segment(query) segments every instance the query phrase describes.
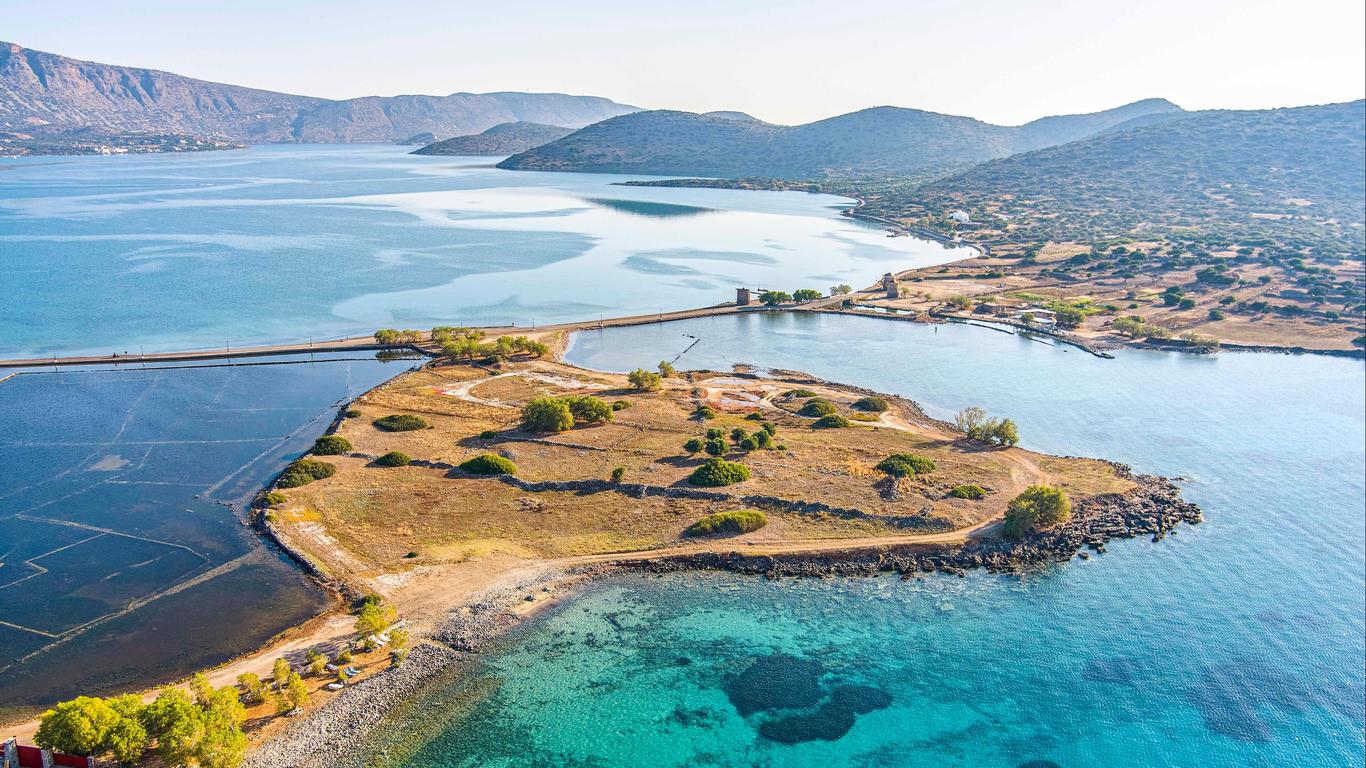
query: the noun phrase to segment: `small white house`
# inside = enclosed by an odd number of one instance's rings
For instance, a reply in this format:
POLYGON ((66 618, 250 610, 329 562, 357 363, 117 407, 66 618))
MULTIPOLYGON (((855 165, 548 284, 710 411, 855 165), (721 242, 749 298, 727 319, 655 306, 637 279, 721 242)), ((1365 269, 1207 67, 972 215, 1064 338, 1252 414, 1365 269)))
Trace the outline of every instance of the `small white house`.
POLYGON ((971 219, 968 213, 962 210, 955 210, 947 216, 950 220, 956 223, 963 224, 970 223, 971 219))

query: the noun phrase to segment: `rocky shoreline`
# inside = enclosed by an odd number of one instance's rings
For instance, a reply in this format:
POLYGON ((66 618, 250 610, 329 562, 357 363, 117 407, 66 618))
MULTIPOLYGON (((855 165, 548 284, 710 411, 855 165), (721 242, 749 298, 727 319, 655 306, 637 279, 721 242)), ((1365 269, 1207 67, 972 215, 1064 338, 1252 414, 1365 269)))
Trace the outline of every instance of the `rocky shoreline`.
POLYGON ((1196 524, 1204 519, 1198 505, 1181 499, 1178 489, 1170 479, 1148 475, 1130 476, 1139 486, 1124 494, 1103 494, 1077 503, 1067 523, 1016 542, 997 537, 974 538, 964 546, 911 545, 794 555, 749 555, 739 552, 708 552, 621 563, 620 567, 658 573, 692 570, 721 570, 768 577, 859 575, 892 572, 908 575, 937 572, 961 576, 978 567, 993 573, 1020 573, 1042 566, 1090 556, 1086 550, 1104 552, 1107 541, 1147 536, 1159 542, 1183 523, 1196 524))

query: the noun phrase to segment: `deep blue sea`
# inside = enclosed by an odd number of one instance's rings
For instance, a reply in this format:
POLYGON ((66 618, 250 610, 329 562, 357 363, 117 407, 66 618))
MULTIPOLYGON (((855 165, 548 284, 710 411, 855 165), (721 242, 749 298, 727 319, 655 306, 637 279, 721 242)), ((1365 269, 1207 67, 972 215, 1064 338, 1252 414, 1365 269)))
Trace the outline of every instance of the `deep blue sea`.
POLYGON ((579 334, 567 358, 573 363, 615 371, 651 364, 701 338, 679 367, 725 369, 737 362, 792 369, 909 396, 940 417, 972 403, 1017 420, 1026 446, 1043 451, 1118 459, 1144 472, 1183 476, 1186 495, 1204 506, 1208 521, 1155 544, 1145 539, 1113 544, 1107 554, 1023 577, 991 576, 767 581, 718 573, 611 579, 507 638, 469 672, 444 681, 400 715, 372 750, 369 765, 444 766, 974 766, 1004 768, 1363 766, 1363 531, 1366 380, 1360 360, 1225 353, 1210 358, 1125 350, 1112 361, 982 328, 925 326, 870 318, 786 315, 726 317, 579 334))
POLYGON ((437 324, 529 324, 697 307, 734 299, 735 286, 826 289, 833 284, 867 285, 887 270, 950 261, 963 256, 936 244, 909 238, 887 238, 883 229, 838 215, 852 200, 802 193, 624 187, 615 182, 644 177, 503 171, 492 168, 497 159, 411 156, 411 147, 303 145, 177 155, 0 159, 0 358, 221 347, 368 333, 379 327, 427 328, 437 324))

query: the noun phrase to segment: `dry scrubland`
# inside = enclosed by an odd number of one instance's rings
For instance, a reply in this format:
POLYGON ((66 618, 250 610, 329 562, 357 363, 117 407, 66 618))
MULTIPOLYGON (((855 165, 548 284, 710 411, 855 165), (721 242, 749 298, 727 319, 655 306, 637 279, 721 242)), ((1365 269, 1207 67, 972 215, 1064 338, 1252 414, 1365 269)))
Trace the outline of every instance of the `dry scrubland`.
MULTIPOLYGON (((1008 501, 1032 482, 1064 487, 1075 500, 1091 494, 1126 491, 1132 486, 1104 462, 1043 456, 1016 448, 994 449, 966 441, 945 426, 927 419, 912 403, 888 398, 892 408, 880 415, 862 414, 850 405, 866 393, 800 380, 765 380, 717 373, 665 379, 658 392, 632 392, 625 377, 591 372, 554 362, 509 363, 496 373, 472 366, 443 366, 409 374, 363 397, 337 430, 362 454, 377 456, 397 449, 417 459, 457 464, 483 453, 497 453, 513 460, 523 481, 607 479, 615 467, 625 467, 623 482, 688 489, 687 477, 707 455, 687 456, 682 444, 710 428, 756 430, 761 422, 746 416, 756 413, 776 427, 775 449, 744 451, 732 448, 726 458, 749 466, 752 479, 716 491, 818 502, 892 519, 845 518, 767 508, 768 526, 736 539, 711 539, 700 546, 866 539, 970 528, 1001 518, 1008 501), (545 436, 519 430, 520 407, 534 397, 586 394, 629 404, 608 423, 545 436), (812 419, 795 414, 806 400, 784 395, 797 387, 816 391, 854 420, 844 429, 812 429, 812 419), (936 471, 894 482, 873 466, 894 452, 916 453, 934 460, 936 471), (390 414, 418 414, 431 428, 407 432, 383 432, 371 422, 390 414), (956 484, 978 484, 990 492, 980 501, 951 498, 947 492, 956 484), (692 415, 699 405, 709 404, 719 415, 705 422, 692 415)), ((339 471, 332 477, 284 491, 287 501, 269 512, 287 538, 303 548, 331 574, 382 588, 404 584, 403 573, 422 567, 470 563, 483 558, 541 560, 696 544, 683 530, 706 514, 744 508, 742 503, 657 497, 635 498, 619 492, 526 492, 496 479, 419 466, 380 469, 363 457, 329 456, 339 471)))

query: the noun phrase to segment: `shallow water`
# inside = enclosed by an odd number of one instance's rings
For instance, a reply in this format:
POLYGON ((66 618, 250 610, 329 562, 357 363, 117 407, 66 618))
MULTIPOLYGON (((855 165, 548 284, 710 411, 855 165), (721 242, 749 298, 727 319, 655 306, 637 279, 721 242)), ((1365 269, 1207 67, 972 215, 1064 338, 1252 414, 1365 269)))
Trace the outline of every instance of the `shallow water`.
POLYGON ((868 318, 784 315, 718 318, 580 334, 568 360, 599 369, 627 370, 703 340, 678 362, 681 367, 724 369, 736 361, 793 369, 912 397, 940 417, 972 403, 1017 420, 1026 446, 1055 453, 1102 456, 1131 463, 1139 471, 1186 476, 1185 494, 1205 507, 1207 521, 1156 544, 1141 540, 1113 544, 1107 554, 1021 578, 994 576, 765 581, 714 573, 612 579, 511 636, 470 670, 439 685, 391 723, 387 738, 371 747, 371 764, 419 766, 1067 766, 1363 766, 1363 508, 1366 504, 1366 378, 1359 360, 1222 353, 1211 358, 1126 350, 1113 361, 980 328, 926 326, 868 318), (764 711, 736 691, 737 680, 755 662, 779 668, 764 711), (890 694, 890 705, 860 713, 839 706, 834 690, 854 684, 890 694))
POLYGON ((303 145, 193 154, 0 160, 0 269, 0 357, 216 347, 372 332, 377 327, 423 328, 438 324, 530 324, 698 307, 733 299, 736 285, 827 288, 834 283, 867 284, 887 270, 950 261, 963 256, 936 244, 905 237, 887 238, 881 228, 839 216, 852 200, 804 193, 617 187, 628 176, 500 171, 491 158, 412 157, 409 147, 303 145))
POLYGON ((253 648, 281 630, 309 618, 327 603, 317 588, 241 521, 244 504, 330 424, 339 404, 405 369, 410 363, 385 364, 371 358, 318 362, 286 357, 266 363, 113 370, 82 368, 24 372, 0 384, 0 568, 0 716, 78 694, 99 694, 171 680, 253 648))

